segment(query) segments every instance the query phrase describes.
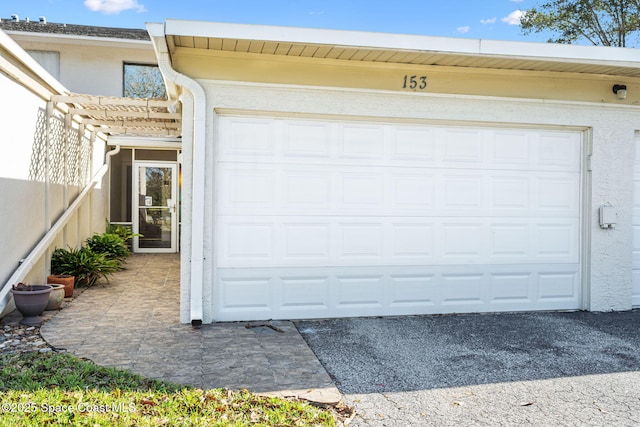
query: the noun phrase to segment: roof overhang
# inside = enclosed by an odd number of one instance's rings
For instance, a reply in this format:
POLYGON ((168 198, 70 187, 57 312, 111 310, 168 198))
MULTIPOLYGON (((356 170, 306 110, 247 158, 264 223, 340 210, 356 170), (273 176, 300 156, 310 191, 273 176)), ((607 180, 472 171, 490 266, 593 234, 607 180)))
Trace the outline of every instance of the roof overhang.
POLYGON ((469 67, 494 69, 563 72, 581 73, 633 77, 640 77, 640 50, 635 49, 589 46, 437 37, 367 32, 237 24, 195 21, 167 20, 164 25, 164 36, 171 51, 181 48, 295 57, 396 64, 469 67))

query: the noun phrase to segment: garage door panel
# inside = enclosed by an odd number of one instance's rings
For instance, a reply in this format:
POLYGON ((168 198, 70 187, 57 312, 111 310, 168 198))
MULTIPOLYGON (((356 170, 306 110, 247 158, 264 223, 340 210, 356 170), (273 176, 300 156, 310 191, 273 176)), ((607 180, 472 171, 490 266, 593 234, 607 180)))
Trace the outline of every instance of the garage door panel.
POLYGON ((384 171, 380 170, 367 173, 362 173, 342 171, 340 174, 340 184, 337 189, 338 197, 341 206, 337 206, 337 210, 343 208, 348 210, 354 208, 365 209, 376 208, 381 209, 384 207, 385 195, 385 182, 384 171))
POLYGON ((493 262, 498 263, 506 262, 511 259, 520 262, 530 259, 533 239, 532 227, 527 223, 510 222, 512 223, 493 223, 489 225, 490 240, 490 256, 493 262))
POLYGON ((442 184, 443 196, 440 203, 441 208, 445 210, 456 210, 460 209, 477 211, 482 209, 483 205, 483 195, 484 191, 483 178, 481 174, 450 174, 443 172, 442 176, 443 180, 442 184))
POLYGON ((442 275, 441 294, 441 305, 448 306, 482 305, 484 302, 483 293, 485 288, 483 282, 485 277, 483 274, 465 273, 460 273, 456 274, 446 274, 442 275))
POLYGON ((219 237, 217 262, 220 267, 313 266, 355 266, 434 264, 516 264, 525 262, 534 263, 579 263, 579 221, 575 219, 559 220, 503 219, 464 217, 413 217, 399 218, 377 217, 337 217, 320 215, 311 217, 299 216, 279 217, 219 216, 216 232, 219 237))
POLYGON ((520 172, 494 171, 482 173, 447 169, 421 169, 333 166, 330 171, 323 165, 310 165, 303 169, 298 165, 284 165, 278 170, 277 164, 222 163, 219 170, 219 213, 225 215, 285 215, 293 213, 309 214, 368 215, 374 212, 378 215, 409 216, 466 216, 470 213, 486 216, 563 217, 577 218, 580 198, 576 190, 580 185, 579 174, 540 172, 520 172))
POLYGON ((216 184, 214 311, 218 320, 235 320, 523 310, 573 309, 580 308, 581 142, 580 133, 529 129, 494 129, 486 127, 443 126, 279 118, 249 118, 220 116, 216 184), (262 132, 256 142, 249 141, 250 132, 262 132))
POLYGON ((490 163, 497 165, 503 165, 503 167, 511 168, 515 165, 526 169, 531 164, 531 137, 529 132, 521 131, 494 131, 490 147, 490 163))
POLYGON ((579 204, 579 195, 575 190, 579 185, 579 175, 556 174, 556 176, 549 177, 545 176, 541 176, 536 179, 537 183, 538 209, 542 212, 548 212, 557 215, 569 215, 576 216, 577 209, 579 204))
POLYGON ((432 173, 426 172, 415 172, 407 173, 403 171, 396 171, 392 175, 392 181, 390 198, 393 202, 394 209, 404 210, 421 210, 425 212, 432 212, 435 207, 435 177, 432 173))
POLYGON ((402 162, 407 161, 414 163, 434 162, 436 157, 437 140, 438 136, 436 130, 421 128, 401 126, 395 129, 391 127, 391 155, 393 160, 402 162))
POLYGON ((328 122, 281 119, 241 119, 224 116, 219 119, 218 133, 225 141, 218 149, 218 161, 223 162, 245 162, 289 164, 326 164, 350 166, 360 166, 364 160, 368 166, 437 168, 493 170, 580 172, 581 134, 574 132, 535 131, 510 131, 497 129, 461 130, 449 127, 418 125, 357 125, 340 122, 328 122), (289 127, 295 127, 294 132, 285 131, 289 127))
POLYGON ((558 260, 558 262, 579 262, 579 244, 578 235, 579 229, 577 220, 573 221, 559 222, 546 221, 537 223, 535 233, 536 236, 534 257, 540 262, 558 260))
POLYGON ((276 232, 273 222, 260 222, 247 218, 247 222, 239 221, 235 221, 227 224, 219 229, 221 234, 220 241, 222 243, 219 247, 219 259, 226 260, 229 264, 252 265, 270 263, 275 261, 275 245, 274 236, 276 232))
POLYGON ((433 274, 422 274, 418 273, 412 275, 406 274, 390 275, 389 277, 391 282, 389 286, 390 292, 388 305, 392 308, 412 309, 425 308, 432 309, 435 305, 440 303, 439 292, 433 274))
POLYGON ((504 175, 492 175, 490 179, 490 187, 489 191, 491 196, 486 199, 491 202, 491 209, 497 212, 501 211, 510 213, 511 215, 519 213, 528 215, 531 207, 531 178, 523 173, 521 177, 513 174, 504 175))
POLYGON ((336 308, 342 310, 357 309, 369 309, 373 308, 380 309, 384 307, 384 288, 383 275, 375 274, 364 275, 340 274, 335 277, 336 283, 336 308))
POLYGON ((285 275, 279 268, 260 268, 242 271, 237 269, 220 269, 214 299, 219 321, 247 320, 248 312, 254 319, 330 317, 380 315, 389 315, 531 310, 553 310, 574 309, 579 300, 579 273, 572 264, 560 264, 553 269, 543 265, 520 264, 509 266, 479 266, 472 268, 462 265, 442 267, 438 266, 376 267, 355 272, 352 267, 292 268, 285 275))
POLYGON ((222 278, 221 281, 222 286, 220 288, 222 292, 220 299, 224 306, 224 310, 237 312, 250 311, 256 311, 263 312, 272 310, 272 277, 251 276, 222 278))
POLYGON ((383 164, 385 151, 383 126, 377 125, 344 124, 341 128, 342 133, 342 137, 337 156, 344 159, 355 159, 378 160, 378 164, 383 164))
POLYGON ((463 221, 465 222, 449 222, 442 224, 439 228, 441 237, 439 240, 442 247, 441 254, 443 263, 449 263, 453 264, 462 263, 469 263, 469 264, 482 262, 482 256, 484 252, 485 241, 486 242, 483 224, 479 222, 463 221))
POLYGON ((320 262, 329 265, 331 261, 331 249, 330 245, 331 237, 331 231, 329 223, 319 223, 284 222, 282 228, 284 235, 283 262, 285 265, 292 262, 320 262))
POLYGON ((391 231, 390 244, 384 246, 393 251, 389 256, 393 263, 403 263, 403 261, 411 263, 433 263, 436 255, 436 225, 431 222, 420 222, 410 219, 403 222, 397 221, 390 224, 391 231))
POLYGON ((532 293, 532 278, 530 273, 523 274, 505 273, 492 273, 489 278, 490 282, 491 304, 529 304, 536 299, 532 293))
POLYGON ((562 132, 546 132, 538 134, 537 153, 537 166, 548 169, 578 172, 580 163, 580 141, 578 136, 574 133, 562 132))
POLYGON ((281 286, 282 302, 279 308, 282 310, 328 310, 331 304, 329 280, 328 276, 319 277, 317 276, 301 276, 299 277, 283 277, 281 280, 281 286))
POLYGON ((331 152, 330 133, 331 129, 329 124, 326 123, 303 121, 295 123, 284 122, 285 127, 282 151, 285 157, 297 158, 301 157, 314 159, 315 158, 328 158, 331 152))
POLYGON ((271 168, 267 168, 251 167, 247 165, 222 165, 219 170, 218 178, 219 182, 218 186, 220 190, 218 194, 218 199, 222 205, 221 210, 232 208, 243 209, 254 212, 256 208, 263 209, 271 209, 275 204, 277 191, 275 186, 278 181, 276 171, 271 168))
POLYGON ((578 281, 578 273, 574 271, 561 272, 543 272, 539 274, 539 288, 538 296, 539 300, 546 300, 558 302, 563 301, 572 301, 577 298, 579 282, 578 281))
POLYGON ((471 129, 449 129, 444 135, 442 142, 444 146, 442 162, 446 165, 456 167, 459 163, 463 163, 465 167, 469 167, 468 163, 475 163, 479 168, 484 160, 484 155, 483 132, 471 129))
POLYGON ((276 150, 276 139, 273 134, 271 121, 265 119, 253 118, 231 118, 225 121, 226 125, 224 130, 227 143, 223 147, 223 153, 230 155, 244 155, 274 157, 276 150))
POLYGON ((283 193, 282 198, 285 209, 299 209, 328 210, 331 206, 331 174, 319 171, 283 171, 283 193))

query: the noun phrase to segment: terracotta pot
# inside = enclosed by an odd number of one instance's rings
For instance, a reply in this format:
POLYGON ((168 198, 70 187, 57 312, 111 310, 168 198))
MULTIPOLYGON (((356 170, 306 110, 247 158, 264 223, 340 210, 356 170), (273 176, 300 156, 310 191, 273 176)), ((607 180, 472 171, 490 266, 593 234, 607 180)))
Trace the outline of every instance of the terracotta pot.
POLYGON ((73 295, 75 277, 68 275, 51 275, 47 277, 47 284, 60 284, 64 285, 65 292, 64 295, 65 298, 72 297, 73 295))
POLYGON ((13 295, 16 308, 23 316, 23 318, 20 323, 26 325, 39 325, 43 320, 39 317, 47 306, 49 301, 49 295, 51 291, 51 286, 45 285, 33 285, 30 290, 20 290, 12 289, 11 292, 13 295))
POLYGON ((49 301, 47 306, 45 310, 55 310, 60 308, 64 299, 65 295, 65 286, 61 284, 54 284, 48 283, 52 288, 51 292, 49 295, 49 301))

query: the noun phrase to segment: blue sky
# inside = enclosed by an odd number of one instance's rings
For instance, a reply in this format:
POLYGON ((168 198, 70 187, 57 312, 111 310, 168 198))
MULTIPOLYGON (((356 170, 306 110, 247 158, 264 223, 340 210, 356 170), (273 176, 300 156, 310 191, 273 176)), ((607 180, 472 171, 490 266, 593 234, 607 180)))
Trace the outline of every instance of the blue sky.
POLYGON ((522 36, 518 24, 518 12, 532 7, 538 2, 534 0, 416 0, 393 1, 361 0, 173 0, 0 0, 0 17, 6 19, 16 14, 23 20, 28 17, 32 20, 37 20, 39 16, 45 16, 49 22, 136 28, 144 28, 144 22, 162 22, 167 19, 177 19, 307 27, 414 34, 482 39, 533 41, 545 41, 541 35, 522 36))

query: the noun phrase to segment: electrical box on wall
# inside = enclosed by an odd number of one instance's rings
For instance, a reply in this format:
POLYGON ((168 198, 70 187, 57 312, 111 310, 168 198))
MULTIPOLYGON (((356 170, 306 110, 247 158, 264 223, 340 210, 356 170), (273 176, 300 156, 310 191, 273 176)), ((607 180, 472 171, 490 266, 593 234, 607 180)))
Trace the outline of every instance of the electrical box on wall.
POLYGON ((614 207, 609 205, 602 205, 599 209, 599 219, 600 227, 604 229, 613 228, 615 227, 617 220, 617 213, 614 207))

